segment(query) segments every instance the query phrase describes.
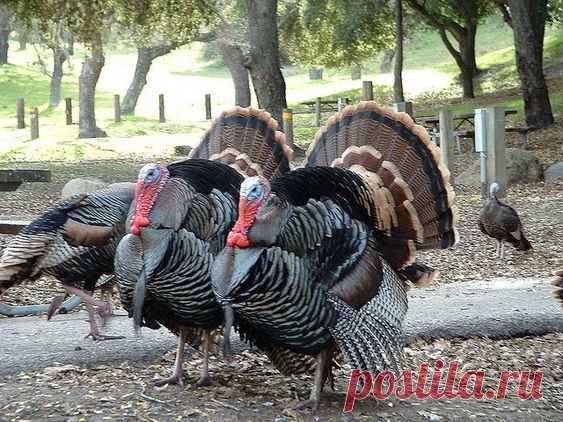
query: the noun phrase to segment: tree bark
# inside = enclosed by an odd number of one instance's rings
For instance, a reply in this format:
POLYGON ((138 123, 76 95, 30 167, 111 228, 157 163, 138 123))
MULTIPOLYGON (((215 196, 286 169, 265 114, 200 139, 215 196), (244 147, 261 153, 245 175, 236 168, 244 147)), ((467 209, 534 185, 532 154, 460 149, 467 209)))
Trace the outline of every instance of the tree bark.
POLYGON ((281 126, 283 122, 282 117, 283 109, 287 107, 285 82, 280 67, 277 22, 277 0, 249 0, 248 22, 250 50, 250 56, 247 65, 249 69, 259 106, 271 113, 281 126))
POLYGON ((27 46, 28 36, 27 30, 25 28, 21 28, 18 32, 18 36, 19 50, 26 50, 27 46))
POLYGON ((139 47, 134 76, 121 105, 122 114, 134 114, 137 103, 143 89, 147 82, 147 76, 151 67, 153 60, 168 53, 178 46, 174 44, 168 44, 149 47, 139 47))
POLYGON ((96 85, 105 62, 103 51, 103 46, 100 34, 95 34, 90 44, 90 55, 86 57, 83 63, 79 79, 79 138, 90 138, 107 136, 107 134, 96 126, 95 109, 95 95, 96 85))
POLYGON ((545 27, 547 16, 547 0, 510 0, 509 4, 514 35, 517 67, 521 83, 527 125, 535 127, 546 127, 553 123, 554 121, 548 90, 543 71, 543 50, 545 27))
POLYGON ((239 46, 232 43, 225 39, 221 38, 217 40, 217 41, 225 64, 231 74, 235 91, 235 105, 242 107, 247 107, 251 105, 251 97, 249 71, 245 66, 245 58, 239 46))
POLYGON ((63 64, 67 57, 64 49, 59 46, 52 49, 53 53, 53 70, 50 87, 50 94, 49 105, 52 107, 57 107, 61 100, 61 84, 63 76, 63 64))
POLYGON ((386 50, 385 50, 383 58, 380 67, 380 72, 382 73, 386 73, 390 72, 392 63, 395 53, 395 49, 388 49, 386 50))
POLYGON ((8 39, 12 29, 11 24, 11 16, 9 13, 7 6, 0 4, 0 65, 8 64, 8 52, 9 46, 8 39))
POLYGON ((403 9, 402 0, 395 0, 395 51, 394 74, 394 102, 405 102, 402 76, 403 64, 403 40, 404 36, 403 29, 403 9))
POLYGON ((437 29, 444 44, 460 69, 464 98, 474 98, 475 94, 474 85, 474 79, 477 75, 478 71, 475 55, 475 40, 477 29, 479 4, 476 0, 458 1, 459 7, 458 11, 463 17, 463 25, 459 24, 455 20, 447 18, 447 16, 436 16, 426 5, 426 1, 421 3, 417 0, 406 0, 413 10, 420 14, 429 24, 437 29), (449 35, 453 36, 458 45, 457 50, 453 45, 449 35))

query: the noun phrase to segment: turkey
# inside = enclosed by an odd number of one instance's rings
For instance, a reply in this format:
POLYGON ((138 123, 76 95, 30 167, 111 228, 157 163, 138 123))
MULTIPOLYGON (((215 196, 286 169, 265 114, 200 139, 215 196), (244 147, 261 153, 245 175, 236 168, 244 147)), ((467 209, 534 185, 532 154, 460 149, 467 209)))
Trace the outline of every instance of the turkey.
POLYGON ((552 280, 552 284, 555 288, 553 294, 556 299, 563 305, 563 269, 556 272, 555 275, 556 276, 554 280, 552 280))
POLYGON ((352 367, 377 372, 387 369, 398 371, 402 366, 402 322, 407 310, 406 281, 425 282, 435 274, 431 268, 413 262, 416 250, 450 247, 455 244, 457 215, 448 170, 444 167, 439 150, 430 140, 425 130, 414 123, 408 115, 381 108, 372 102, 363 102, 356 106, 349 106, 335 116, 320 130, 308 151, 305 168, 294 170, 269 181, 259 176, 246 179, 241 186, 238 219, 228 236, 227 246, 215 259, 212 275, 212 286, 219 301, 225 306, 226 314, 234 312, 243 327, 253 335, 256 343, 270 343, 302 355, 316 356, 317 362, 314 383, 309 399, 296 406, 318 408, 322 387, 331 377, 331 361, 336 351, 342 352, 352 367))
POLYGON ((527 251, 532 249, 531 245, 524 235, 520 219, 516 211, 511 207, 498 200, 496 195, 500 189, 498 183, 492 183, 490 187, 489 198, 486 202, 481 210, 479 220, 479 227, 482 233, 495 239, 497 244, 497 259, 504 259, 504 241, 508 242, 514 246, 518 251, 527 251))
MULTIPOLYGON (((8 244, 4 250, 0 259, 0 295, 12 286, 39 278, 43 274, 48 274, 61 281, 68 294, 76 294, 85 302, 89 317, 90 331, 88 335, 95 340, 104 340, 118 338, 101 334, 97 326, 95 316, 96 312, 105 320, 111 313, 111 303, 93 299, 92 294, 94 289, 111 285, 112 279, 114 254, 118 243, 125 231, 124 226, 134 194, 134 183, 117 183, 92 193, 74 195, 58 203, 23 229, 8 244)), ((48 312, 49 318, 56 312, 59 304, 64 300, 64 296, 54 298, 48 312)))
POLYGON ((118 246, 115 263, 115 271, 119 281, 122 303, 133 319, 137 329, 143 326, 155 329, 164 326, 179 336, 174 372, 169 378, 157 380, 157 385, 170 384, 183 384, 183 353, 186 342, 197 348, 202 342, 203 352, 203 364, 197 385, 209 385, 208 360, 211 334, 223 323, 223 312, 212 291, 210 273, 214 256, 223 249, 228 234, 236 220, 240 185, 245 175, 277 176, 288 170, 291 150, 285 145, 284 135, 276 130, 277 125, 268 113, 252 109, 237 108, 222 113, 205 135, 201 143, 192 151, 190 159, 165 166, 161 164, 148 164, 140 170, 132 212, 128 219, 129 230, 118 246))

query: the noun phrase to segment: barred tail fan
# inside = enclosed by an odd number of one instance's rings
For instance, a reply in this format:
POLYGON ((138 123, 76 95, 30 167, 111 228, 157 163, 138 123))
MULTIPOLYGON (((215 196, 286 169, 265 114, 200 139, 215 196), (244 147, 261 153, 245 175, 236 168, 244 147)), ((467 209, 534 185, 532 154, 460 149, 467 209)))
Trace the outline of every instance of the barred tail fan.
POLYGON ((371 195, 376 208, 376 228, 385 234, 381 241, 381 251, 396 270, 412 262, 417 249, 447 248, 455 244, 457 237, 455 226, 458 218, 454 200, 454 193, 449 181, 449 172, 443 162, 439 148, 433 144, 424 128, 414 123, 410 116, 380 107, 372 102, 363 102, 356 106, 349 106, 329 120, 326 126, 320 129, 307 153, 306 166, 328 166, 348 168, 361 175, 372 191, 371 195))
POLYGON ((385 261, 381 260, 383 267, 383 279, 377 295, 359 309, 354 308, 335 295, 329 295, 329 300, 334 306, 338 313, 337 324, 329 329, 340 349, 346 356, 350 365, 354 368, 371 371, 377 373, 389 369, 395 371, 402 369, 402 352, 403 342, 401 326, 407 311, 407 299, 405 287, 396 274, 385 261))
POLYGON ((261 175, 269 179, 289 171, 289 162, 293 151, 285 144, 285 135, 278 130, 278 124, 267 112, 250 108, 237 107, 230 110, 224 111, 213 123, 211 127, 205 134, 200 144, 190 152, 190 158, 199 158, 222 162, 230 165, 246 176, 252 176, 261 175))

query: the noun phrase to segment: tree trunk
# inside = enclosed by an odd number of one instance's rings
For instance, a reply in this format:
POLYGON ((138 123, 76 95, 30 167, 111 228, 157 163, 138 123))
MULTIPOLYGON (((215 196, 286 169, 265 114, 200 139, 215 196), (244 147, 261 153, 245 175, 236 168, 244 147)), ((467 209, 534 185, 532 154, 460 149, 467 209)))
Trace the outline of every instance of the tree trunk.
POLYGON ((395 53, 395 49, 389 49, 385 50, 383 58, 380 67, 380 72, 382 73, 386 73, 390 72, 391 68, 391 66, 395 53))
POLYGON ((59 105, 61 98, 61 84, 63 76, 63 64, 67 57, 64 49, 59 46, 52 49, 53 51, 53 70, 50 87, 50 93, 49 106, 53 107, 57 107, 59 105))
POLYGON ((248 65, 259 106, 271 113, 281 126, 283 109, 287 107, 285 82, 280 68, 277 23, 277 0, 249 0, 248 25, 249 30, 250 54, 248 65))
POLYGON ((405 102, 404 95, 402 75, 403 65, 403 40, 404 36, 403 31, 403 9, 402 0, 395 0, 395 28, 396 32, 395 41, 395 52, 394 75, 394 102, 405 102))
POLYGON ((535 127, 546 127, 554 122, 547 86, 543 71, 543 47, 545 27, 547 15, 547 0, 511 0, 509 4, 513 28, 516 51, 516 62, 521 84, 523 95, 527 125, 535 127))
POLYGON ((18 31, 18 36, 19 50, 26 50, 27 46, 28 36, 27 30, 24 28, 23 28, 18 31))
POLYGON ((134 76, 132 81, 123 100, 121 107, 122 114, 134 114, 137 103, 143 89, 147 82, 147 76, 151 67, 153 60, 168 53, 178 46, 174 44, 163 45, 165 44, 151 47, 139 47, 134 76))
POLYGON ((359 64, 353 64, 351 67, 351 79, 353 80, 357 80, 361 79, 362 75, 362 66, 359 64))
POLYGON ((232 78, 235 91, 235 105, 242 107, 247 107, 251 105, 251 97, 249 73, 244 64, 245 62, 245 58, 239 46, 235 45, 224 39, 218 39, 218 45, 220 50, 225 64, 228 68, 232 78))
POLYGON ((105 59, 103 53, 103 46, 100 34, 96 34, 91 42, 90 51, 90 55, 86 57, 83 63, 79 79, 79 138, 90 138, 107 136, 107 134, 96 126, 95 109, 95 93, 96 87, 105 59))
POLYGON ((9 42, 8 44, 9 35, 12 29, 11 24, 11 16, 9 13, 7 6, 0 4, 0 65, 7 64, 8 62, 8 56, 9 42))

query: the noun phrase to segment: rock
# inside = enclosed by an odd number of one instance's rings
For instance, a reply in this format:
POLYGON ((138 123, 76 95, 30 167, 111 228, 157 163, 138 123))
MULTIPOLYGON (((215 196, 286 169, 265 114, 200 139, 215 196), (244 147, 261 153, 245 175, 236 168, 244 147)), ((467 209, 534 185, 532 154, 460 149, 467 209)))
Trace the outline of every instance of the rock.
MULTIPOLYGON (((536 155, 530 151, 514 148, 506 148, 506 168, 508 185, 512 185, 518 183, 530 183, 542 180, 543 170, 540 162, 536 155)), ((480 183, 480 160, 477 158, 468 166, 469 167, 455 178, 455 182, 460 185, 478 187, 480 183)))
POLYGON ((77 178, 73 179, 66 183, 62 190, 61 196, 63 199, 79 193, 88 193, 96 190, 101 189, 107 186, 107 184, 101 180, 96 178, 77 178))
POLYGON ((563 183, 563 162, 559 162, 548 167, 545 172, 545 182, 548 183, 563 183))
POLYGON ((192 149, 193 148, 187 145, 178 145, 174 147, 175 155, 177 155, 188 156, 190 152, 192 149))

